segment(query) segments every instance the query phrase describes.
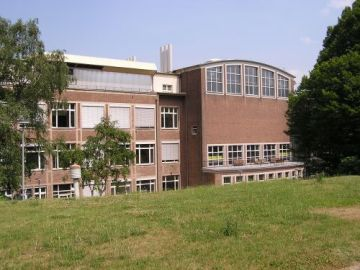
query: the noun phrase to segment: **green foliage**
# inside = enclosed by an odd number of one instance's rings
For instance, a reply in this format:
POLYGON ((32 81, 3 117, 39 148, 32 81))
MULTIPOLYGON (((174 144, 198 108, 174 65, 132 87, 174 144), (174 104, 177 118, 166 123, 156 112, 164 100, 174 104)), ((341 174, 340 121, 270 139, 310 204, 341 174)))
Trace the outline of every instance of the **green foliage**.
POLYGON ((344 172, 339 166, 342 160, 351 155, 359 159, 360 149, 360 52, 359 48, 360 40, 360 0, 356 0, 351 8, 346 8, 337 25, 329 30, 328 35, 324 41, 324 48, 321 52, 317 63, 309 76, 303 78, 297 94, 289 97, 289 109, 287 113, 289 130, 289 134, 293 138, 295 149, 295 154, 306 163, 309 174, 321 171, 331 174, 344 172), (353 33, 348 42, 342 42, 348 38, 349 33, 353 33))
POLYGON ((40 38, 40 32, 37 24, 37 20, 29 20, 27 23, 20 20, 14 23, 0 17, 0 139, 0 190, 4 189, 12 192, 19 187, 21 171, 21 162, 20 135, 18 129, 18 123, 21 119, 25 119, 30 122, 32 137, 32 142, 40 144, 40 141, 45 142, 46 124, 44 120, 51 109, 55 101, 68 85, 69 78, 67 65, 64 62, 64 56, 62 52, 58 51, 47 53, 44 50, 44 45, 40 38), (39 106, 39 103, 43 103, 47 106, 39 106))
POLYGON ((62 154, 62 158, 65 162, 64 167, 68 167, 73 163, 82 164, 82 185, 87 185, 91 183, 95 183, 95 187, 102 195, 105 191, 109 181, 115 181, 126 180, 129 173, 129 167, 135 156, 135 154, 129 149, 131 138, 130 134, 115 127, 115 123, 110 121, 108 118, 104 118, 95 128, 96 135, 88 137, 86 143, 81 148, 72 149, 68 150, 64 144, 60 143, 59 146, 62 154))

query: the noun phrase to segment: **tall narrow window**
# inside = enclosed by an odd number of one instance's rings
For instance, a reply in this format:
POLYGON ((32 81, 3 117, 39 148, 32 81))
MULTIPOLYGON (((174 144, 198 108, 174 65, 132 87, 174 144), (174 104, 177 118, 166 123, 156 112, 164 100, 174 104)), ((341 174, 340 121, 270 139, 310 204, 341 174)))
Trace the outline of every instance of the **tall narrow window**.
POLYGON ((179 143, 162 143, 162 162, 166 163, 167 162, 178 162, 179 160, 179 143))
POLYGON ((161 128, 168 129, 174 129, 178 128, 178 108, 174 107, 162 107, 161 110, 161 128))
MULTIPOLYGON (((64 168, 67 166, 65 166, 64 153, 60 152, 62 151, 58 149, 58 147, 57 146, 54 152, 53 159, 53 169, 57 169, 64 168)), ((69 149, 73 149, 75 148, 75 144, 66 144, 66 147, 69 149)))
POLYGON ((291 158, 290 144, 280 144, 279 147, 279 154, 281 159, 284 160, 290 160, 291 158))
POLYGON ((208 146, 208 165, 211 166, 220 166, 224 165, 224 146, 208 146))
POLYGON ((135 124, 136 128, 154 128, 155 122, 155 110, 154 108, 136 107, 135 112, 135 124))
POLYGON ((34 145, 30 145, 25 147, 25 158, 26 166, 31 169, 43 169, 45 168, 45 164, 46 162, 44 150, 38 146, 34 145))
POLYGON ((98 124, 102 121, 101 120, 104 116, 104 107, 101 105, 83 105, 82 107, 81 120, 82 124, 82 128, 93 128, 98 124))
POLYGON ((237 160, 241 160, 242 158, 242 145, 229 145, 228 148, 228 163, 229 165, 233 165, 234 161, 237 160))
POLYGON ((253 163, 260 158, 260 154, 259 145, 247 145, 247 163, 253 163))
POLYGON ((223 93, 223 76, 222 67, 220 66, 215 67, 207 68, 207 92, 210 93, 223 93))
POLYGON ((226 84, 227 86, 227 93, 234 94, 241 94, 241 66, 239 65, 228 65, 226 70, 227 78, 226 84))
POLYGON ((109 116, 111 121, 115 121, 116 122, 115 125, 117 128, 130 128, 130 107, 114 106, 110 106, 109 109, 109 116))
POLYGON ((174 190, 178 190, 179 188, 179 175, 169 175, 167 176, 163 176, 162 180, 162 185, 163 191, 174 190))
POLYGON ((289 79, 279 74, 278 75, 278 96, 281 97, 288 97, 289 93, 289 79))
POLYGON ((262 69, 262 95, 265 96, 273 97, 275 96, 274 79, 274 72, 268 70, 262 69))
POLYGON ((258 95, 258 68, 256 67, 249 66, 245 66, 245 91, 247 95, 258 95))
POLYGON ((270 161, 272 161, 270 160, 276 157, 276 151, 275 144, 265 144, 264 147, 263 152, 264 150, 263 155, 265 160, 270 161))
POLYGON ((154 163, 154 144, 137 144, 136 147, 136 164, 141 165, 155 164, 154 163))
POLYGON ((54 106, 56 107, 52 109, 52 127, 58 128, 65 127, 63 128, 68 128, 75 127, 75 105, 74 103, 70 103, 66 105, 60 105, 54 106))

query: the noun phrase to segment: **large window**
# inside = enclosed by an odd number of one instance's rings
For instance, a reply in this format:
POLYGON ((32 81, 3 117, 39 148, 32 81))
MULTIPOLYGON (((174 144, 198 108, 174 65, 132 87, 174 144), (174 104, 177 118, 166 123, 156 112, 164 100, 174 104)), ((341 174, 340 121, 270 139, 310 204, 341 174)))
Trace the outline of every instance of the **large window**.
POLYGON ((174 107, 162 107, 161 110, 161 128, 168 129, 173 129, 178 128, 178 108, 174 107))
POLYGON ((239 65, 228 65, 226 70, 227 72, 227 79, 226 83, 227 87, 227 93, 234 94, 241 94, 241 66, 239 65))
POLYGON ((170 175, 168 176, 163 176, 163 180, 162 185, 163 191, 174 190, 178 190, 179 188, 179 175, 170 175))
POLYGON ((210 93, 222 93, 223 91, 223 76, 222 67, 220 66, 215 67, 207 68, 207 92, 210 93))
POLYGON ((154 128, 155 122, 155 110, 154 108, 136 107, 135 112, 135 124, 136 128, 154 128))
POLYGON ((109 109, 109 116, 111 121, 116 121, 115 126, 118 128, 130 128, 130 107, 126 106, 110 106, 109 109))
POLYGON ((259 145, 247 145, 247 163, 253 163, 260 158, 260 156, 259 145))
POLYGON ((279 74, 278 75, 278 96, 281 97, 288 97, 289 91, 289 79, 279 74))
POLYGON ((279 146, 279 150, 280 158, 283 160, 290 160, 291 158, 290 144, 280 144, 279 146))
MULTIPOLYGON (((63 153, 56 147, 55 151, 54 149, 53 162, 53 169, 61 169, 66 167, 64 166, 66 166, 64 162, 65 162, 63 155, 63 153)), ((73 149, 75 148, 75 144, 66 144, 66 147, 69 149, 73 149)))
POLYGON ((228 148, 228 164, 231 165, 233 164, 234 160, 241 160, 242 158, 242 145, 229 145, 228 148))
POLYGON ((272 161, 270 160, 276 157, 276 151, 275 144, 265 144, 264 146, 263 153, 264 159, 268 161, 272 161))
POLYGON ((58 185, 53 185, 53 197, 56 198, 69 198, 74 197, 75 193, 74 187, 73 184, 60 184, 58 185))
POLYGON ((100 123, 102 119, 104 116, 104 107, 101 105, 83 105, 82 107, 81 120, 82 124, 82 128, 93 128, 100 123))
POLYGON ((274 72, 268 70, 262 69, 262 95, 265 96, 274 97, 275 95, 275 89, 274 76, 274 72))
POLYGON ((151 179, 147 180, 137 180, 136 183, 136 188, 138 192, 154 192, 155 190, 155 179, 151 179))
POLYGON ((136 147, 136 164, 143 165, 150 164, 154 164, 154 144, 137 144, 136 147))
POLYGON ((179 160, 179 143, 162 143, 162 162, 178 162, 179 160))
POLYGON ((70 103, 66 105, 60 105, 54 106, 56 107, 52 109, 52 127, 58 128, 65 127, 63 128, 68 128, 75 127, 75 105, 74 103, 70 103))
POLYGON ((31 169, 44 169, 45 167, 46 160, 45 157, 44 150, 37 146, 26 146, 25 149, 25 156, 26 166, 31 169))
POLYGON ((224 165, 224 147, 222 146, 208 146, 208 165, 211 166, 220 166, 224 165))
POLYGON ((256 67, 249 66, 245 66, 245 91, 247 95, 258 95, 258 68, 256 67))

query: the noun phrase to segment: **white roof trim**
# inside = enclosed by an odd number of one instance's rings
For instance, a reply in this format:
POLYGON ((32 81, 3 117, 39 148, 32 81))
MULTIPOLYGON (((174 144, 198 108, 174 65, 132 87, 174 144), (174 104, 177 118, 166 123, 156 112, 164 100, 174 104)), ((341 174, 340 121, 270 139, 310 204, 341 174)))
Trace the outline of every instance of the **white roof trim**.
POLYGON ((156 71, 157 69, 156 65, 153 63, 142 62, 132 61, 113 59, 107 58, 103 58, 84 56, 77 55, 65 54, 65 62, 70 63, 82 64, 89 65, 94 65, 112 67, 126 68, 133 69, 139 69, 143 70, 156 71))

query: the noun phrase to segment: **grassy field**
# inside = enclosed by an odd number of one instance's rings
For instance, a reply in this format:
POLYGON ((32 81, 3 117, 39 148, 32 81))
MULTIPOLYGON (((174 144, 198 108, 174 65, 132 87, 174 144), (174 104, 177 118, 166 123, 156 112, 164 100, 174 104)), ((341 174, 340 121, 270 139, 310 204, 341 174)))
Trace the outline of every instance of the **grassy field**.
POLYGON ((316 208, 360 206, 360 176, 352 177, 325 178, 323 182, 290 180, 243 184, 221 187, 202 187, 173 192, 167 192, 151 194, 133 194, 124 196, 78 200, 55 200, 15 202, 0 202, 0 269, 90 269, 232 269, 340 269, 360 260, 360 221, 343 219, 325 214, 313 212, 316 208))

